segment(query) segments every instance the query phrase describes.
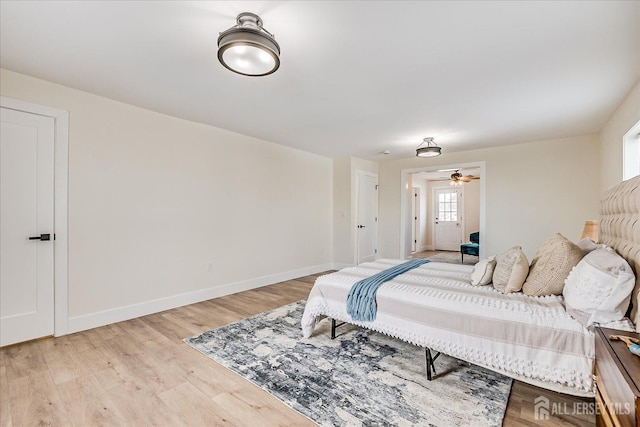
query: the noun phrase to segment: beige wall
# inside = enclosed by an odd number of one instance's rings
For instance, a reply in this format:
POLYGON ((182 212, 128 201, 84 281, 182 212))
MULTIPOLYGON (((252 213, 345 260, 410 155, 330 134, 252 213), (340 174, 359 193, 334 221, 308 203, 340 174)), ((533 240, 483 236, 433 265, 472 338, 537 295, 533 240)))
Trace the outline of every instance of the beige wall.
POLYGON ((351 158, 333 158, 333 203, 334 207, 333 211, 333 261, 340 264, 349 265, 354 263, 352 238, 353 239, 355 235, 352 225, 353 220, 352 215, 353 210, 352 203, 351 172, 351 158))
POLYGON ((332 260, 332 160, 327 158, 216 128, 175 118, 8 71, 2 69, 0 84, 2 96, 70 111, 69 150, 69 316, 78 318, 110 310, 126 310, 127 306, 237 284, 250 286, 278 279, 285 272, 299 273, 327 267, 332 260))
POLYGON ((400 226, 401 170, 431 166, 446 166, 472 162, 486 161, 485 187, 486 191, 486 229, 481 231, 485 233, 485 255, 498 254, 514 245, 522 245, 528 257, 532 257, 545 239, 555 232, 559 232, 574 240, 579 238, 585 220, 597 217, 599 197, 599 178, 598 135, 584 136, 462 152, 449 153, 430 159, 413 158, 380 163, 380 253, 382 257, 398 257, 400 253, 400 226))
POLYGON ((469 234, 478 231, 480 227, 480 180, 473 180, 464 184, 464 212, 465 216, 464 220, 465 224, 465 235, 463 238, 464 242, 469 241, 469 234))
POLYGON ((623 137, 634 125, 640 121, 640 80, 630 92, 602 130, 600 134, 601 170, 601 176, 600 191, 603 192, 607 189, 623 180, 623 137))

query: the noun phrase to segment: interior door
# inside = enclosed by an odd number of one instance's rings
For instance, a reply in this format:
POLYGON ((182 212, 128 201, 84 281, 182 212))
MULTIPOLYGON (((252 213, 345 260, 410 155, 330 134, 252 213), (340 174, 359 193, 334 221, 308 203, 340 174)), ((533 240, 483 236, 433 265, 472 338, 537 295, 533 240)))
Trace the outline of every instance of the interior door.
POLYGON ((54 272, 53 268, 54 174, 54 118, 2 108, 0 112, 0 307, 0 346, 54 334, 54 272))
POLYGON ((461 225, 462 221, 462 193, 459 189, 439 188, 434 191, 435 198, 434 202, 435 214, 435 221, 434 225, 435 235, 435 250, 459 251, 462 240, 462 229, 461 225))
POLYGON ((377 259, 377 209, 378 205, 377 188, 377 177, 365 174, 357 174, 357 264, 377 259))

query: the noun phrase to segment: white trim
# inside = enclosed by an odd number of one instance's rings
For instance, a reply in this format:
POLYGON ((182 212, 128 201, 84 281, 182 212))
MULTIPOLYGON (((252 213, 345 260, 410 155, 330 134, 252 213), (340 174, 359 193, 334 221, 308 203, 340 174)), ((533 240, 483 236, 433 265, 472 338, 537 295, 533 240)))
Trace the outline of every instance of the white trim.
POLYGON ((413 197, 412 204, 413 208, 412 215, 413 219, 412 230, 413 231, 412 238, 415 242, 415 252, 420 252, 420 247, 424 245, 423 242, 421 230, 420 231, 421 225, 420 216, 422 213, 420 209, 421 199, 420 191, 420 187, 412 187, 413 192, 412 193, 413 197))
POLYGON ((431 172, 443 169, 453 169, 480 168, 480 222, 479 226, 480 230, 480 258, 484 258, 484 253, 486 246, 486 183, 486 161, 478 161, 480 162, 459 163, 448 165, 437 165, 418 168, 401 169, 401 175, 400 192, 401 197, 400 216, 400 247, 399 249, 400 259, 406 259, 408 255, 406 250, 407 212, 407 196, 409 177, 410 174, 422 172, 431 172))
POLYGON ((355 266, 354 264, 340 263, 333 263, 332 265, 332 269, 335 270, 340 270, 346 268, 355 266))
POLYGON ((623 180, 627 180, 640 174, 640 120, 623 136, 623 180))
POLYGON ((68 151, 69 115, 67 111, 0 96, 0 106, 5 108, 53 118, 55 129, 54 154, 54 231, 55 235, 54 248, 54 336, 60 336, 68 333, 68 151))
POLYGON ((334 264, 328 263, 252 279, 187 293, 180 294, 117 308, 69 318, 69 333, 73 333, 115 323, 203 301, 269 285, 318 273, 333 269, 334 264))

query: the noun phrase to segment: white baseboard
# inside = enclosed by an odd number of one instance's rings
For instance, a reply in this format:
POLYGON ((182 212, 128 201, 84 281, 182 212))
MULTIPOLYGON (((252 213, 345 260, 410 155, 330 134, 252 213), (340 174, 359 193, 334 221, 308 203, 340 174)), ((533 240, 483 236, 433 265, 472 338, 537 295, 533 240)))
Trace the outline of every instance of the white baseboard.
POLYGON ((199 302, 231 294, 277 283, 329 270, 335 269, 335 264, 328 263, 257 278, 177 295, 112 309, 68 318, 68 334, 107 325, 159 312, 199 302))
POLYGON ((354 266, 353 264, 339 263, 333 263, 332 265, 332 269, 335 270, 339 270, 350 267, 354 266))

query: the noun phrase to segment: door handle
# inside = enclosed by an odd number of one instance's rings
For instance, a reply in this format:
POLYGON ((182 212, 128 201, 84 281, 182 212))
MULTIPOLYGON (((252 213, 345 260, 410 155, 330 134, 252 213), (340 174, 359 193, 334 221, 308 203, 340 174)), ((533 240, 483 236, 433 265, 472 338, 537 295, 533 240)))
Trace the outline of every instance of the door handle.
POLYGON ((362 229, 360 228, 364 228, 367 226, 362 225, 358 225, 357 228, 362 229))
POLYGON ((36 240, 47 241, 51 240, 51 236, 48 232, 47 234, 42 234, 39 236, 29 237, 28 240, 36 240))

